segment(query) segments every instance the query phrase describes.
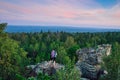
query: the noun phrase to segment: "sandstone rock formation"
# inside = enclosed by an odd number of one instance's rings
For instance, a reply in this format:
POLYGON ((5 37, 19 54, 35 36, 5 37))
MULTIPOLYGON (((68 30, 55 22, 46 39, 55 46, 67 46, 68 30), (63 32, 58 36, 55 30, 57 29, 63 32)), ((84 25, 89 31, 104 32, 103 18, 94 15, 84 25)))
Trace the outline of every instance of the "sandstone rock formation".
POLYGON ((76 63, 76 67, 78 67, 81 72, 82 76, 82 77, 87 78, 89 78, 91 80, 96 80, 101 76, 99 75, 103 74, 107 73, 106 74, 108 73, 106 71, 101 69, 101 67, 100 63, 104 63, 103 62, 102 58, 105 56, 106 56, 110 55, 111 47, 111 45, 109 44, 101 44, 103 45, 98 45, 97 48, 85 48, 77 50, 76 53, 78 56, 78 62, 76 63))
POLYGON ((44 61, 44 62, 36 64, 37 65, 30 65, 26 67, 29 69, 31 68, 32 70, 32 72, 36 73, 36 75, 40 73, 42 73, 46 74, 47 73, 49 75, 55 74, 56 72, 56 70, 58 70, 65 67, 63 66, 65 65, 63 65, 56 63, 55 65, 50 61, 44 61))
POLYGON ((98 45, 96 49, 94 48, 85 48, 77 50, 76 53, 78 56, 78 61, 81 62, 83 61, 89 64, 94 65, 98 64, 102 62, 102 58, 105 56, 111 55, 110 54, 111 49, 111 45, 109 44, 101 44, 103 45, 98 45))

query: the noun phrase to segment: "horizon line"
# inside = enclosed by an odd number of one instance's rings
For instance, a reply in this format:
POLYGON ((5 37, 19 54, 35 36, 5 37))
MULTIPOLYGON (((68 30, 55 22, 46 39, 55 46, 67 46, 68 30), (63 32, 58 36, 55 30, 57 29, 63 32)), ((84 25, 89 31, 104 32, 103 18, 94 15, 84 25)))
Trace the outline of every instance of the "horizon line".
POLYGON ((37 25, 33 24, 34 25, 28 24, 23 24, 25 25, 21 24, 23 25, 17 24, 9 24, 11 25, 8 24, 7 26, 19 26, 24 27, 22 26, 27 27, 33 26, 36 27, 42 27, 40 26, 47 27, 45 26, 52 27, 63 27, 70 28, 68 27, 73 28, 91 28, 100 29, 120 29, 120 27, 118 26, 116 26, 113 28, 113 26, 109 26, 99 25, 83 25, 79 26, 69 25, 41 25, 35 24, 37 25), (102 26, 102 27, 101 28, 101 26, 102 26))

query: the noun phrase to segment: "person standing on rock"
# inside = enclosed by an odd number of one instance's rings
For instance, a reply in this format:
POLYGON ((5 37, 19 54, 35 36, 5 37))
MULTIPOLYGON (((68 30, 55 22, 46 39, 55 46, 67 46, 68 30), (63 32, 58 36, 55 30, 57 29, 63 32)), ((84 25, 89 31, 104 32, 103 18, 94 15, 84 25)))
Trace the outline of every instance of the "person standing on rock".
POLYGON ((54 66, 56 62, 55 61, 57 56, 57 52, 53 49, 50 56, 51 62, 52 60, 54 64, 54 66))

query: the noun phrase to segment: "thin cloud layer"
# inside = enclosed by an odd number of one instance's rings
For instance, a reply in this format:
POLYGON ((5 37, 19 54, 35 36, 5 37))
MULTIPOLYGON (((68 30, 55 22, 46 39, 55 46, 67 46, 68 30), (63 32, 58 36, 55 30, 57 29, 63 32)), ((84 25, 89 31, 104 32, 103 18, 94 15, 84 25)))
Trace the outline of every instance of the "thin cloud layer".
POLYGON ((14 0, 8 1, 10 0, 1 0, 0 3, 0 21, 3 22, 7 22, 10 24, 27 25, 25 24, 32 25, 36 24, 43 25, 67 25, 71 26, 92 25, 112 26, 120 26, 120 5, 119 1, 115 0, 114 4, 113 4, 109 2, 109 7, 101 5, 106 3, 102 2, 98 2, 97 0, 35 0, 37 1, 31 0, 20 0, 18 1, 14 0))

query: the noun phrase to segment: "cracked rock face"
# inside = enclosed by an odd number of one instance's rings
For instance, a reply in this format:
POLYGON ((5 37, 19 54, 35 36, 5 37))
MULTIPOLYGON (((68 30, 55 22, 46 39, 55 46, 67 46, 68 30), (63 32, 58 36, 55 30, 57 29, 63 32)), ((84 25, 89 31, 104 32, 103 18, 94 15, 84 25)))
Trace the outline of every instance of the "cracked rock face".
POLYGON ((99 76, 97 75, 100 70, 101 70, 101 66, 100 63, 104 63, 103 62, 102 58, 105 56, 106 56, 110 55, 111 47, 112 46, 108 44, 104 44, 102 45, 97 45, 99 46, 95 49, 96 48, 85 48, 77 50, 76 53, 78 56, 78 63, 77 61, 76 66, 81 73, 82 75, 82 77, 86 78, 86 77, 90 79, 96 78, 95 79, 99 76))
POLYGON ((80 62, 82 63, 77 63, 76 65, 80 70, 82 73, 81 72, 82 77, 87 78, 96 78, 97 76, 97 72, 96 68, 92 65, 89 64, 85 62, 80 62))
POLYGON ((103 45, 98 45, 96 49, 94 48, 85 48, 77 50, 76 53, 78 55, 78 59, 81 63, 83 61, 87 63, 92 65, 96 65, 102 62, 102 58, 103 56, 107 56, 110 55, 111 47, 111 45, 107 44, 101 44, 103 45))
POLYGON ((32 70, 33 71, 37 74, 41 73, 45 73, 46 74, 47 73, 49 75, 55 74, 56 72, 56 70, 58 70, 65 67, 63 66, 65 65, 63 65, 56 63, 55 65, 50 61, 44 61, 44 62, 36 64, 37 65, 31 65, 27 66, 27 68, 31 68, 32 70))

